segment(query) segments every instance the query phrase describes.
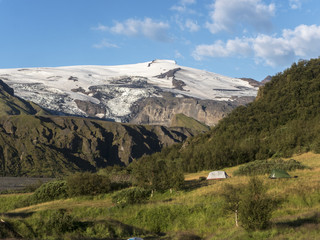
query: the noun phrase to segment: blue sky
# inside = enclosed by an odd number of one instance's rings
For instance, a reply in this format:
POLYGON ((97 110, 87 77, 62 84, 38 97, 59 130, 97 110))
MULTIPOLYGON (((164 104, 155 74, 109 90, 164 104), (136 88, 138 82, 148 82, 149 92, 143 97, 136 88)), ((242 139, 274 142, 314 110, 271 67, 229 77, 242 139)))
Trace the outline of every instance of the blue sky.
POLYGON ((150 61, 154 59, 175 59, 179 65, 197 68, 233 77, 249 77, 259 80, 282 71, 296 61, 320 56, 320 0, 314 0, 140 0, 0 0, 0 68, 45 67, 76 65, 111 65, 126 64, 150 61))

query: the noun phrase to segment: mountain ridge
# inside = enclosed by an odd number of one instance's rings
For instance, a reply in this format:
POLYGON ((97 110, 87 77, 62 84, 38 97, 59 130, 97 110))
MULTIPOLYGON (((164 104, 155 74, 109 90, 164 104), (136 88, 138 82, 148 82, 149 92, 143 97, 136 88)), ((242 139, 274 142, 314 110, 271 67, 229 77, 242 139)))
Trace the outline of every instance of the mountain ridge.
MULTIPOLYGON (((13 88, 17 96, 35 103, 42 107, 56 114, 92 117, 122 122, 142 124, 159 124, 170 126, 170 120, 174 114, 181 113, 202 122, 204 118, 190 113, 202 108, 206 117, 206 124, 211 126, 236 107, 251 102, 257 94, 258 86, 249 81, 224 76, 214 73, 182 66, 171 60, 154 60, 149 62, 125 65, 111 66, 73 66, 67 67, 45 68, 0 69, 0 79, 13 88), (151 119, 152 115, 140 107, 146 102, 153 107, 155 105, 149 100, 154 98, 154 102, 161 101, 171 105, 171 111, 163 115, 156 121, 149 121, 145 123, 140 115, 147 115, 151 119), (191 99, 196 103, 186 108, 177 108, 173 98, 180 99, 182 103, 191 99), (214 106, 222 105, 230 106, 223 110, 214 106), (174 97, 166 99, 170 95, 174 97)), ((166 106, 159 108, 159 112, 166 111, 166 106)))

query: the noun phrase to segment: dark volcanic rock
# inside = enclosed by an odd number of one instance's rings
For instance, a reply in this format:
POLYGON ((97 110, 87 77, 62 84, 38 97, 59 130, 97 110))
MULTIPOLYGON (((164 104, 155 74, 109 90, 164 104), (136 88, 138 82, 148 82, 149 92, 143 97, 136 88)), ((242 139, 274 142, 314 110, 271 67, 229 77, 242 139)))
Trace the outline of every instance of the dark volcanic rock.
POLYGON ((154 77, 161 78, 165 78, 174 77, 174 75, 176 72, 181 70, 181 68, 177 68, 170 70, 166 72, 156 76, 154 77))
POLYGON ((96 104, 91 102, 79 100, 77 98, 75 101, 79 109, 80 109, 90 116, 91 117, 96 117, 97 114, 106 114, 106 107, 100 104, 96 104))

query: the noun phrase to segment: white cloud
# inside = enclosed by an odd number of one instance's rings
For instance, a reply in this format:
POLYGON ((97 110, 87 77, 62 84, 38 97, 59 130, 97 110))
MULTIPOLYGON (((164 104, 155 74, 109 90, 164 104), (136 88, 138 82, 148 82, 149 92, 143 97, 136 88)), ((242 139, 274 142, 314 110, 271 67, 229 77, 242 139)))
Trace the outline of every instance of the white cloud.
POLYGON ((176 50, 175 53, 175 58, 177 59, 181 58, 179 59, 184 59, 184 57, 180 52, 176 50))
POLYGON ((124 35, 132 37, 138 37, 142 36, 147 38, 150 39, 158 41, 169 41, 170 39, 168 36, 167 31, 170 27, 168 23, 162 22, 157 22, 153 20, 150 18, 145 18, 144 20, 132 19, 127 19, 126 21, 122 22, 116 22, 114 26, 110 27, 105 27, 107 30, 115 34, 124 35))
POLYGON ((105 39, 103 39, 100 43, 96 44, 93 45, 94 48, 99 48, 97 49, 106 48, 119 48, 119 46, 115 44, 109 42, 105 39))
POLYGON ((232 31, 237 27, 246 24, 253 27, 257 30, 266 30, 270 29, 272 25, 270 19, 274 15, 275 11, 275 5, 273 4, 266 5, 260 0, 216 0, 213 5, 213 10, 210 14, 211 22, 207 22, 206 25, 210 32, 214 34, 220 31, 232 31))
POLYGON ((197 3, 196 2, 196 0, 182 0, 180 1, 182 5, 193 4, 197 3))
POLYGON ((217 41, 210 45, 198 45, 192 54, 195 59, 200 60, 206 57, 253 57, 257 60, 262 61, 268 65, 273 66, 284 66, 290 64, 298 58, 309 58, 318 57, 320 52, 320 26, 314 25, 306 26, 308 25, 298 25, 294 30, 287 29, 283 30, 281 37, 271 36, 263 34, 258 35, 256 38, 246 38, 229 40, 225 43, 221 41, 217 41))
POLYGON ((289 4, 292 10, 293 9, 297 9, 301 8, 301 4, 302 5, 300 0, 289 0, 289 4))
POLYGON ((185 25, 186 28, 191 32, 197 32, 200 28, 200 27, 197 23, 197 22, 190 19, 187 19, 185 25))
POLYGON ((189 9, 188 10, 188 5, 191 5, 196 3, 196 0, 180 0, 178 4, 171 7, 171 10, 176 11, 181 13, 185 12, 194 13, 194 11, 189 9))
POLYGON ((237 55, 240 56, 247 56, 251 54, 252 52, 251 48, 250 43, 247 39, 241 39, 237 38, 233 40, 229 40, 225 43, 221 41, 217 41, 213 44, 209 45, 198 45, 192 55, 195 59, 200 60, 204 57, 228 57, 237 55))
POLYGON ((103 31, 101 32, 107 31, 110 29, 108 27, 101 24, 100 23, 97 27, 93 27, 92 29, 98 31, 103 31))

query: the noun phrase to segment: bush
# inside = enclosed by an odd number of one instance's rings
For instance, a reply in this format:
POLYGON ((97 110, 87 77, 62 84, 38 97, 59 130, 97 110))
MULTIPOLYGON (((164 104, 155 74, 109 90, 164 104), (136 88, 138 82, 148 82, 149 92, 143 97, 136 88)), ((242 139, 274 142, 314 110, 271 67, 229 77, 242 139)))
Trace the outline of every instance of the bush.
POLYGON ((236 176, 250 176, 259 175, 270 174, 270 172, 274 169, 281 169, 287 171, 291 171, 297 169, 303 169, 308 168, 296 160, 292 159, 285 161, 281 159, 274 159, 272 160, 258 160, 245 164, 242 166, 240 166, 238 170, 234 172, 235 177, 236 176))
POLYGON ((276 199, 273 199, 266 194, 266 189, 263 185, 262 181, 256 178, 250 178, 248 185, 244 190, 241 196, 241 200, 239 208, 239 215, 242 225, 245 229, 250 231, 253 230, 261 230, 265 229, 269 226, 272 213, 277 207, 280 203, 280 200, 276 199))
POLYGON ((43 202, 50 201, 67 197, 67 192, 66 181, 60 180, 59 181, 55 181, 46 183, 42 185, 33 193, 32 197, 33 201, 38 203, 43 202))
POLYGON ((54 239, 61 239, 61 237, 64 233, 73 231, 76 227, 76 221, 69 215, 65 209, 60 209, 56 210, 48 210, 37 213, 30 219, 33 233, 38 238, 47 239, 47 236, 54 236, 54 239))
POLYGON ((148 200, 151 194, 151 192, 150 190, 146 190, 142 188, 131 188, 129 189, 125 189, 114 194, 112 198, 112 202, 117 204, 126 205, 130 204, 143 203, 148 200))
POLYGON ((108 193, 111 189, 111 183, 109 178, 105 176, 98 175, 93 173, 86 172, 84 173, 77 173, 66 178, 67 188, 67 192, 70 197, 73 196, 94 195, 105 193, 108 193))
POLYGON ((25 199, 16 203, 14 207, 22 207, 49 201, 51 201, 68 197, 67 191, 66 182, 62 180, 57 180, 59 181, 54 181, 45 183, 40 186, 40 187, 36 189, 34 193, 25 199))

